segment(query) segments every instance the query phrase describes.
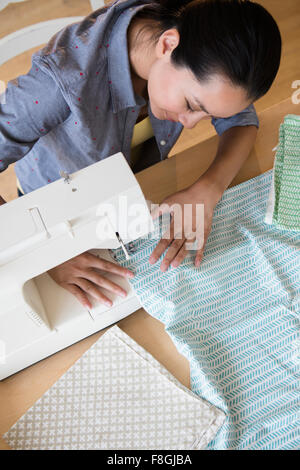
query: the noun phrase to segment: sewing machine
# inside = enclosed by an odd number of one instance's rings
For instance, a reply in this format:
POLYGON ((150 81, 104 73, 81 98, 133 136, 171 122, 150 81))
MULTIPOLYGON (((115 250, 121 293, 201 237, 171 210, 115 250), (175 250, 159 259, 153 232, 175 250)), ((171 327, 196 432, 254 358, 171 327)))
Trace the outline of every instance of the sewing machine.
POLYGON ((108 307, 89 296, 93 309, 87 309, 70 293, 55 282, 48 274, 48 270, 86 251, 115 263, 111 250, 121 246, 127 258, 135 247, 132 241, 153 231, 153 224, 148 205, 137 181, 122 153, 121 152, 72 174, 61 173, 62 178, 48 185, 1 206, 0 211, 1 228, 0 239, 0 380, 80 340, 122 319, 141 307, 127 279, 110 273, 101 273, 128 291, 127 297, 123 298, 103 289, 104 293, 113 301, 113 307, 108 307))

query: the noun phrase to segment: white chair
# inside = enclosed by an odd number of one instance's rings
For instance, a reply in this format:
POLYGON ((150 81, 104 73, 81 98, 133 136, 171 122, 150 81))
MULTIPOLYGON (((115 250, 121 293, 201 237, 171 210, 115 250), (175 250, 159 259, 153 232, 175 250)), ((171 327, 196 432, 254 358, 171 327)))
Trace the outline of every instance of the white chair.
MULTIPOLYGON (((39 22, 18 30, 0 39, 0 66, 14 57, 26 51, 43 44, 47 43, 50 38, 61 29, 70 24, 82 20, 84 16, 77 16, 75 17, 67 17, 59 18, 47 21, 39 22)), ((101 7, 104 6, 104 0, 90 0, 92 11, 101 7)), ((4 8, 11 0, 0 0, 0 10, 4 8)), ((15 1, 26 1, 24 0, 12 0, 15 1)))
POLYGON ((92 10, 93 11, 105 5, 104 0, 90 0, 90 2, 92 10))
POLYGON ((9 3, 14 3, 23 1, 27 1, 25 0, 0 0, 0 11, 4 9, 9 3))
MULTIPOLYGON (((65 17, 37 23, 18 30, 0 39, 0 66, 2 65, 11 59, 26 51, 43 44, 47 43, 50 38, 61 29, 70 24, 81 20, 84 18, 80 16, 78 17, 65 17)), ((4 81, 0 80, 0 104, 5 104, 5 93, 6 85, 4 81)))
MULTIPOLYGON (((104 6, 104 0, 90 0, 90 3, 93 11, 101 7, 102 6, 104 6)), ((27 0, 0 0, 0 11, 6 7, 9 3, 15 3, 25 1, 27 0)))
POLYGON ((47 43, 50 38, 62 28, 72 23, 79 21, 84 18, 81 16, 76 17, 69 17, 59 18, 34 24, 16 31, 0 39, 0 66, 14 57, 26 51, 43 44, 47 43))

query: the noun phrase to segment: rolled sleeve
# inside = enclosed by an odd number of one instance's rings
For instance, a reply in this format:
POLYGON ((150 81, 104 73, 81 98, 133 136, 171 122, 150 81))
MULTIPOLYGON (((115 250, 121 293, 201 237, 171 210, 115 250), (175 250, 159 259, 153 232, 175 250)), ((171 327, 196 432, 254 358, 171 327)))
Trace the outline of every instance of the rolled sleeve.
POLYGON ((214 126, 218 135, 222 135, 224 132, 230 128, 238 126, 246 126, 253 125, 259 128, 259 120, 255 108, 253 104, 252 104, 239 113, 231 117, 227 118, 212 118, 211 122, 214 126))
POLYGON ((26 75, 22 75, 8 82, 6 89, 1 97, 0 106, 0 172, 5 170, 10 164, 16 162, 27 154, 38 140, 59 124, 66 120, 70 113, 70 109, 61 92, 58 85, 52 77, 40 69, 39 64, 32 61, 32 66, 30 70, 26 75))

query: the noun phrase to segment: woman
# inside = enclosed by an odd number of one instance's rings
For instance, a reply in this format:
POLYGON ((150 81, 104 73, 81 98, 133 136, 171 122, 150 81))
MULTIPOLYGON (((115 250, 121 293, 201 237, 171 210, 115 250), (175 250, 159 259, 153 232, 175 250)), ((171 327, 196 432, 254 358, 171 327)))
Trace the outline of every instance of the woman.
MULTIPOLYGON (((61 170, 71 173, 119 151, 123 152, 135 172, 166 157, 184 127, 193 128, 201 119, 210 118, 220 137, 218 152, 211 166, 193 185, 167 198, 164 202, 170 206, 177 203, 181 208, 190 203, 194 209, 190 226, 196 231, 196 204, 204 204, 204 238, 202 246, 196 251, 195 266, 199 266, 210 229, 215 206, 251 151, 259 125, 253 102, 265 94, 273 83, 279 67, 281 54, 281 36, 275 21, 263 7, 247 0, 199 0, 189 1, 167 0, 118 0, 108 7, 95 11, 81 22, 69 26, 54 36, 44 48, 33 55, 31 69, 28 74, 10 82, 6 92, 6 104, 1 107, 0 121, 1 171, 14 161, 20 189, 26 193, 59 178, 61 170), (141 145, 133 147, 137 127, 143 123, 142 140, 150 148, 146 158, 139 155, 141 145)), ((134 276, 129 270, 100 259, 89 253, 85 253, 49 271, 50 276, 59 284, 77 297, 84 306, 92 307, 86 293, 111 307, 111 301, 101 292, 101 287, 126 297, 125 291, 99 274, 98 269, 125 276, 134 276)), ((154 264, 167 249, 160 269, 178 266, 187 254, 187 242, 194 240, 185 233, 178 239, 172 220, 169 236, 161 239, 148 261, 154 264)), ((153 217, 164 211, 159 208, 153 213, 153 217)))

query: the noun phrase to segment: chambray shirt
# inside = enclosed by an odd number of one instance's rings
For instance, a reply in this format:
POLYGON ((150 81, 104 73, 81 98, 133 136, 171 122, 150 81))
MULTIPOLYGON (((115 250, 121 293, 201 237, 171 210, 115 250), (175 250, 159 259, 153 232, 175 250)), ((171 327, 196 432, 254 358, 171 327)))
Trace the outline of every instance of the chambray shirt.
MULTIPOLYGON (((11 163, 16 162, 15 171, 24 192, 27 193, 60 178, 60 171, 72 173, 118 152, 122 152, 130 165, 131 142, 134 128, 140 110, 146 103, 145 99, 134 92, 131 78, 127 42, 127 29, 132 18, 141 8, 152 2, 145 0, 118 0, 109 6, 96 10, 79 22, 68 25, 52 37, 45 47, 33 54, 31 68, 28 73, 10 81, 0 102, 0 171, 4 171, 11 163)), ((159 159, 164 160, 180 135, 183 128, 182 124, 158 119, 152 114, 149 101, 148 111, 158 149, 159 159)), ((253 104, 242 112, 232 117, 224 119, 211 119, 218 135, 235 126, 255 125, 259 128, 259 123, 253 104)))

